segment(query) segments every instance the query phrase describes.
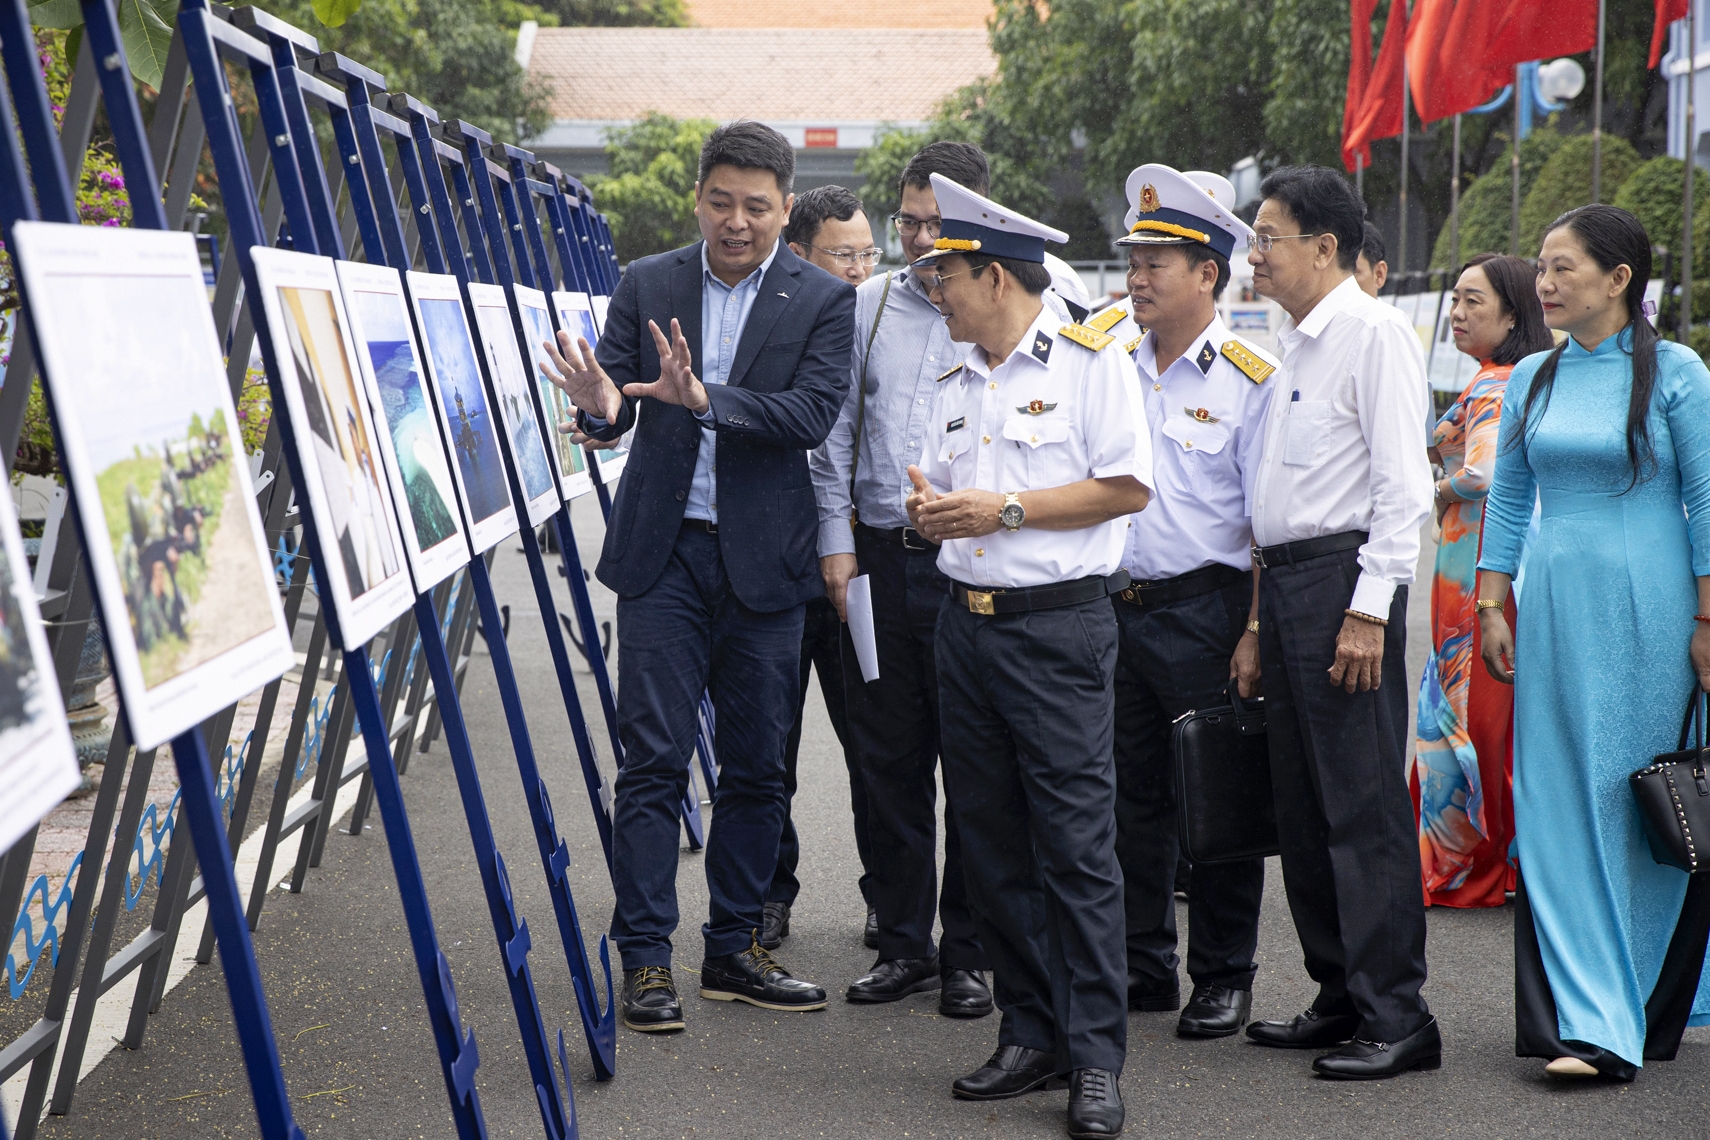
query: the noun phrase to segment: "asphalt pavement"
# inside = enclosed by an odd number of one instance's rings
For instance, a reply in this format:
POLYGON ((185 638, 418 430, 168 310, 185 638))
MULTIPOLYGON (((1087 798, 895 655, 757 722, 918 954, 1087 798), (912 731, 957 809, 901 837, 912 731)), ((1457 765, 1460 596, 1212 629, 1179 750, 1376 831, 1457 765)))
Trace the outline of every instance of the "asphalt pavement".
MULTIPOLYGON (((680 852, 678 971, 689 1029, 675 1036, 645 1036, 620 1029, 617 1078, 595 1084, 488 657, 478 649, 463 696, 490 813, 533 944, 533 977, 549 1027, 563 1026, 581 1135, 588 1138, 799 1137, 1060 1137, 1067 1093, 1057 1091, 986 1105, 951 1099, 949 1082, 981 1064, 995 1045, 996 1017, 970 1022, 939 1017, 934 994, 877 1007, 845 1004, 841 990, 868 967, 845 771, 816 690, 810 698, 794 814, 803 839, 802 890, 780 958, 792 972, 825 986, 834 999, 824 1013, 781 1014, 695 997, 707 893, 700 855, 680 852)), ((1312 1077, 1309 1054, 1261 1049, 1240 1038, 1191 1042, 1174 1036, 1174 1014, 1131 1014, 1123 1087, 1130 1137, 1493 1138, 1661 1137, 1670 1140, 1710 1136, 1710 1030, 1692 1030, 1675 1063, 1647 1065, 1634 1084, 1556 1084, 1512 1051, 1511 906, 1493 911, 1430 911, 1428 997, 1446 1041, 1443 1069, 1373 1084, 1339 1084, 1312 1077)), ((335 831, 303 894, 272 893, 255 939, 295 1117, 308 1136, 366 1138, 454 1135, 383 835, 377 824, 358 838, 335 831)), ((81 1083, 70 1116, 48 1119, 43 1137, 102 1140, 259 1135, 220 970, 202 967, 168 995, 139 1051, 116 1050, 81 1083)), ((481 1061, 476 1079, 490 1137, 540 1137, 543 1132, 444 743, 413 762, 403 784, 439 934, 481 1061)), ((493 577, 512 614, 510 638, 534 741, 571 854, 573 891, 595 964, 613 898, 524 562, 514 539, 503 544, 493 577)), ((1312 1001, 1274 858, 1268 861, 1254 1016, 1289 1017, 1312 1001)), ((597 507, 587 498, 575 510, 585 561, 592 566, 601 530, 597 507)), ((613 767, 591 679, 583 668, 577 676, 608 778, 613 767)), ((1424 591, 1412 603, 1409 685, 1416 684, 1424 652, 1424 591)), ((595 608, 609 620, 612 595, 595 585, 595 608)))

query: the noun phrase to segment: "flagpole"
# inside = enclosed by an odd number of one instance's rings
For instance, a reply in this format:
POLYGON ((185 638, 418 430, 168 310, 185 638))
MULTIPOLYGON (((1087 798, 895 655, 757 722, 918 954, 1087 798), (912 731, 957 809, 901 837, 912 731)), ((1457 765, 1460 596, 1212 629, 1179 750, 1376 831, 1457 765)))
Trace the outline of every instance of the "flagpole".
POLYGON ((1462 117, 1458 112, 1453 118, 1452 148, 1453 152, 1451 190, 1451 222, 1450 271, 1454 271, 1460 264, 1460 242, 1459 223, 1462 128, 1462 117))
POLYGON ((1363 199, 1363 155, 1356 152, 1355 159, 1356 189, 1358 195, 1363 199))
POLYGON ((1511 253, 1519 256, 1519 221, 1521 190, 1521 167, 1519 150, 1520 146, 1521 106, 1525 95, 1523 91, 1521 65, 1515 65, 1514 102, 1515 106, 1514 133, 1511 151, 1511 253))
POLYGON ((1686 42, 1688 59, 1687 94, 1685 102, 1686 160, 1684 179, 1683 216, 1684 227, 1681 263, 1682 300, 1679 309, 1679 339, 1683 344, 1689 342, 1693 296, 1693 202, 1696 141, 1695 134, 1695 67, 1696 59, 1695 4, 1689 4, 1686 20, 1686 42))
POLYGON ((1593 203, 1601 202, 1601 160, 1602 104, 1605 46, 1606 0, 1599 0, 1597 18, 1597 38, 1594 71, 1592 142, 1593 147, 1592 164, 1591 199, 1593 203))
MULTIPOLYGON (((1407 243, 1408 233, 1409 102, 1408 65, 1404 54, 1402 70, 1402 99, 1400 199, 1398 274, 1404 276, 1407 270, 1408 248, 1407 243)), ((1394 0, 1400 4, 1406 0, 1394 0)))

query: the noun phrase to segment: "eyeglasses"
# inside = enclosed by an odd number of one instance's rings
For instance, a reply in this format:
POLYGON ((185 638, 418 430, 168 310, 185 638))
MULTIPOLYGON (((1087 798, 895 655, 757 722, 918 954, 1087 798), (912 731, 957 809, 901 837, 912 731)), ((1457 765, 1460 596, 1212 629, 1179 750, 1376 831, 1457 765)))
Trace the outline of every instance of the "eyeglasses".
POLYGON ((942 226, 942 218, 935 218, 924 221, 910 216, 897 213, 889 217, 902 237, 913 238, 924 224, 929 235, 935 239, 940 235, 942 226))
POLYGON ((941 290, 943 281, 960 275, 973 274, 977 275, 984 267, 982 266, 948 274, 924 273, 919 276, 919 280, 923 287, 929 292, 941 290))
POLYGON ((869 266, 876 265, 881 259, 883 251, 876 247, 858 251, 833 250, 810 245, 810 249, 823 253, 832 258, 838 266, 849 267, 857 264, 869 266))
POLYGON ((1252 249, 1261 253, 1270 252, 1275 242, 1280 241, 1316 238, 1327 235, 1316 233, 1312 234, 1278 235, 1255 233, 1249 238, 1252 249))

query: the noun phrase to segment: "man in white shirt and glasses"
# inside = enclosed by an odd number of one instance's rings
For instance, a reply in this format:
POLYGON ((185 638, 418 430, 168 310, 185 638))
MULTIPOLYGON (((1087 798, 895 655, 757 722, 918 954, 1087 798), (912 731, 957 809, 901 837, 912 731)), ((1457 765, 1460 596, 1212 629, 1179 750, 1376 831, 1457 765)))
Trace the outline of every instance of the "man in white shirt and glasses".
POLYGON ((1334 1049, 1312 1065, 1321 1076, 1371 1080, 1440 1065, 1441 1039, 1419 991, 1426 977, 1425 927, 1414 822, 1404 766, 1409 725, 1404 657, 1407 600, 1433 495, 1422 439, 1426 381, 1420 342, 1405 317, 1362 292, 1353 272, 1363 243, 1364 204, 1346 180, 1327 167, 1303 166, 1276 170, 1264 180, 1249 255, 1257 292, 1276 301, 1290 315, 1278 335, 1284 371, 1269 411, 1253 503, 1254 560, 1260 569, 1258 623, 1272 775, 1285 885, 1309 974, 1320 986, 1312 1007, 1291 1020, 1254 1022, 1247 1034, 1261 1045, 1334 1049))

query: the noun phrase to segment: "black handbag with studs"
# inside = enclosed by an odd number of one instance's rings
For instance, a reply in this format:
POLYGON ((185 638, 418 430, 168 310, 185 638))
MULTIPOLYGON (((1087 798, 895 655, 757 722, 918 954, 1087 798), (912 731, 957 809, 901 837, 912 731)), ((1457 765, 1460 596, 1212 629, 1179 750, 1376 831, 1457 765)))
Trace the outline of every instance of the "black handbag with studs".
POLYGON ((1695 873, 1710 870, 1710 742, 1706 738, 1706 694, 1695 685, 1681 731, 1679 750, 1657 755, 1652 763, 1630 774, 1629 783, 1645 828, 1653 858, 1657 863, 1695 873), (1705 843, 1707 848, 1700 852, 1698 844, 1705 843))

